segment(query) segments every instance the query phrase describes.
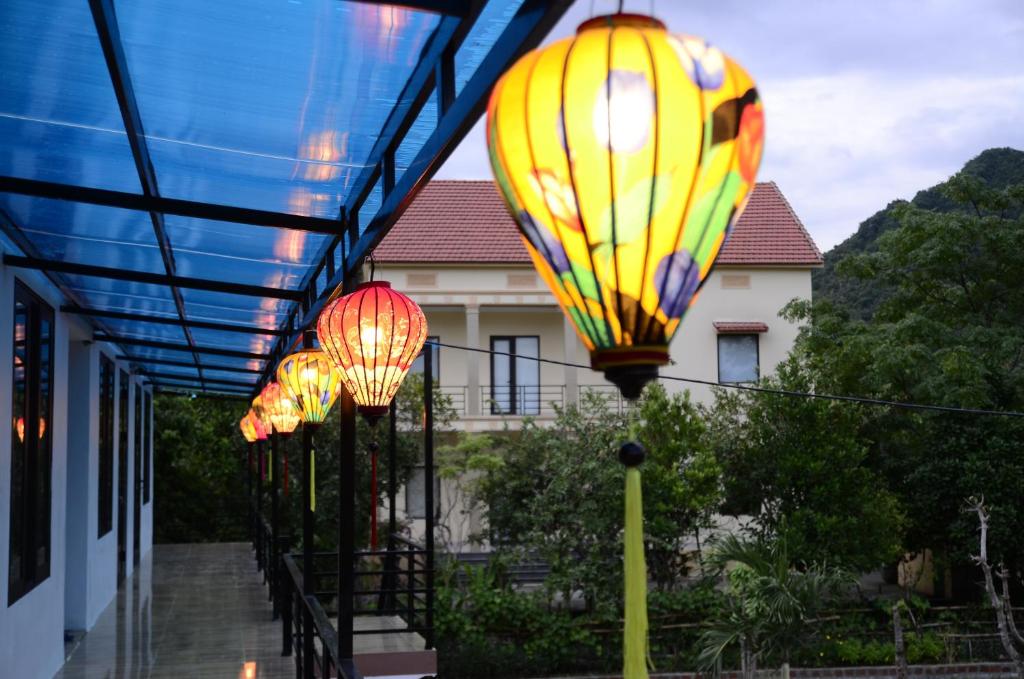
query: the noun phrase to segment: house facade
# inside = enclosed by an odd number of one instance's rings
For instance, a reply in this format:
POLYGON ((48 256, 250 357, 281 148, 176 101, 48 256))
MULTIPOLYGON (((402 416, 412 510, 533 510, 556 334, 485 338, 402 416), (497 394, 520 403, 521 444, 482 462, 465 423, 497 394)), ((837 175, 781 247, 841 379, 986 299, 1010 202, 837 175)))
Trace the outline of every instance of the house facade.
MULTIPOLYGON (((590 356, 535 270, 498 192, 491 181, 433 181, 422 191, 374 253, 376 277, 388 280, 420 304, 428 318, 430 337, 444 346, 435 349, 435 375, 459 415, 459 428, 468 431, 500 430, 507 419, 529 415, 545 421, 553 416, 552 404, 574 403, 589 390, 617 398, 617 389, 596 371, 530 360, 540 358, 586 366, 590 356)), ((792 347, 799 328, 777 315, 790 300, 811 298, 811 271, 822 265, 821 254, 776 184, 758 183, 698 300, 687 313, 671 345, 672 364, 661 369, 662 376, 712 383, 752 382, 771 373, 792 347)), ((697 400, 709 400, 710 386, 668 379, 662 381, 671 393, 688 389, 697 400)))
MULTIPOLYGON (((431 338, 443 346, 434 349, 434 377, 458 414, 457 428, 468 432, 497 431, 527 415, 545 423, 554 419, 555 406, 575 403, 587 392, 602 394, 616 407, 624 407, 617 388, 593 370, 533 360, 538 358, 584 366, 589 365, 589 354, 535 270, 498 190, 491 181, 433 181, 421 192, 374 252, 374 277, 390 281, 424 308, 431 338)), ((686 314, 670 346, 672 364, 661 369, 661 376, 699 381, 661 380, 670 393, 689 390, 694 399, 709 402, 712 383, 751 383, 771 373, 790 350, 800 328, 777 315, 792 299, 811 299, 811 270, 822 266, 822 255, 778 187, 770 181, 756 186, 697 301, 686 314)), ((473 529, 473 518, 454 532, 462 536, 473 529)), ((450 503, 451 488, 441 487, 441 504, 450 503)), ((421 482, 415 480, 408 492, 414 496, 421 492, 421 482)), ((408 497, 407 508, 422 506, 416 497, 408 497)))

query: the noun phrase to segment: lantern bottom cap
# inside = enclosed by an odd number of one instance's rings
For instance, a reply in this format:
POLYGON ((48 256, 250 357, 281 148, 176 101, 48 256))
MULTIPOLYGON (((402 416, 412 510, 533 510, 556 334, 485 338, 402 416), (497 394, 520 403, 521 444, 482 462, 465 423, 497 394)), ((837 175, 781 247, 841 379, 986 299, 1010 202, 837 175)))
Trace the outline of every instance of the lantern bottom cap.
POLYGON ((658 367, 669 363, 668 347, 664 345, 649 345, 647 346, 637 346, 617 347, 595 351, 592 355, 591 362, 593 369, 603 371, 607 379, 617 386, 624 397, 631 400, 639 397, 644 387, 649 382, 658 378, 658 367))
POLYGON ((389 410, 389 406, 366 406, 358 405, 357 410, 371 426, 376 424, 383 416, 388 414, 389 410))

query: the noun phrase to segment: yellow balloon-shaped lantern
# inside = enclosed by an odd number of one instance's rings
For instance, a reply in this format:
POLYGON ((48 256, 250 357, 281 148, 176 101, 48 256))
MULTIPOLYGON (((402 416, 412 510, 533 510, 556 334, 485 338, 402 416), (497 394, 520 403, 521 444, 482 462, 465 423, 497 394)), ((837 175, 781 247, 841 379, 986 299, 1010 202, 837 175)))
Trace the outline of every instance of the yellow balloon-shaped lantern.
MULTIPOLYGON (((669 359, 668 344, 710 272, 719 251, 753 187, 763 149, 764 112, 752 79, 738 64, 700 38, 670 34, 659 20, 622 13, 588 20, 571 37, 524 55, 496 84, 488 105, 487 138, 494 175, 535 265, 590 352, 592 368, 603 371, 627 398, 635 398, 669 359)), ((633 441, 620 447, 619 457, 625 466, 625 609, 623 675, 628 679, 646 679, 647 613, 640 472, 645 450, 633 441)))
POLYGON ((325 352, 317 349, 304 349, 284 357, 278 367, 277 374, 278 381, 286 393, 293 401, 295 409, 306 426, 317 426, 322 424, 340 392, 341 386, 340 375, 325 352))
POLYGON ((764 121, 762 105, 750 76, 720 50, 699 38, 670 34, 659 20, 639 15, 618 14, 585 21, 574 36, 524 55, 497 83, 488 105, 487 136, 493 172, 535 265, 591 353, 592 364, 632 399, 668 360, 668 344, 708 274, 753 185, 762 154, 764 121))

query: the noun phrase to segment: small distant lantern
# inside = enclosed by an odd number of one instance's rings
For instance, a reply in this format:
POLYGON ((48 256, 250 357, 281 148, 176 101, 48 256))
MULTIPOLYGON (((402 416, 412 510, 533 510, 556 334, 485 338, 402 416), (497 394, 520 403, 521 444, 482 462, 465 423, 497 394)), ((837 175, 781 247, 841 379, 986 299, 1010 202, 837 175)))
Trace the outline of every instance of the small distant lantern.
POLYGON ((267 385, 260 394, 262 405, 269 417, 276 432, 285 437, 290 436, 301 420, 292 399, 279 382, 275 381, 267 385))
POLYGON ((343 383, 355 401, 358 411, 372 423, 388 412, 390 404, 414 361, 420 353, 427 336, 427 321, 420 307, 408 297, 392 289, 388 282, 378 281, 361 284, 352 294, 338 298, 325 308, 318 319, 317 334, 321 346, 338 367, 343 383))
POLYGON ((262 441, 267 439, 267 431, 264 427, 262 421, 257 417, 254 409, 251 407, 246 416, 251 427, 256 441, 262 441))
POLYGON ((255 428, 250 421, 248 414, 240 420, 239 425, 241 432, 248 443, 254 443, 257 439, 255 428))
POLYGON ((333 363, 325 352, 315 349, 304 349, 286 356, 279 365, 277 372, 278 382, 291 399, 298 414, 304 425, 308 427, 322 424, 340 392, 341 385, 340 376, 333 363))
MULTIPOLYGON (((278 382, 286 395, 292 399, 293 406, 303 423, 303 459, 309 474, 308 491, 307 506, 310 514, 315 511, 315 459, 312 446, 312 433, 322 424, 339 394, 342 387, 339 373, 326 353, 317 349, 308 348, 288 355, 282 360, 277 369, 278 382)), ((313 520, 304 515, 304 524, 313 520)))

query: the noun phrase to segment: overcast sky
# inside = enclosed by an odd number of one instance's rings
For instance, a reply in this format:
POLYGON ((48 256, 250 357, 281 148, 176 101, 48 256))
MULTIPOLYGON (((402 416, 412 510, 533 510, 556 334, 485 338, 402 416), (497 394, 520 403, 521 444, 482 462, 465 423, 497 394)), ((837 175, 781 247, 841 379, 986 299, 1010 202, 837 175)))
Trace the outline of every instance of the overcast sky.
MULTIPOLYGON (((765 102, 767 133, 765 154, 758 180, 775 180, 824 252, 854 232, 860 222, 895 198, 911 198, 916 191, 942 181, 983 150, 997 145, 1024 149, 1024 0, 655 0, 654 13, 674 32, 696 34, 718 45, 751 73, 765 102)), ((482 123, 477 125, 439 171, 438 178, 490 178, 482 123)), ((618 4, 607 0, 578 0, 549 36, 549 41, 570 35, 592 12, 602 15, 618 4)), ((650 13, 650 0, 626 0, 626 10, 650 13)))

